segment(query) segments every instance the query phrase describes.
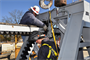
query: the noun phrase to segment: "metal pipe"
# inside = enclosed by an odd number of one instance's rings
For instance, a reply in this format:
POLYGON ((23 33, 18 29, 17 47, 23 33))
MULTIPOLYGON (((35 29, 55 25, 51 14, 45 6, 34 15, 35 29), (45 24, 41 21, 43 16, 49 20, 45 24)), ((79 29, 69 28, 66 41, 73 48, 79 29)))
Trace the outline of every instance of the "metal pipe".
POLYGON ((17 44, 17 35, 15 35, 15 60, 17 57, 17 50, 16 52, 17 44))

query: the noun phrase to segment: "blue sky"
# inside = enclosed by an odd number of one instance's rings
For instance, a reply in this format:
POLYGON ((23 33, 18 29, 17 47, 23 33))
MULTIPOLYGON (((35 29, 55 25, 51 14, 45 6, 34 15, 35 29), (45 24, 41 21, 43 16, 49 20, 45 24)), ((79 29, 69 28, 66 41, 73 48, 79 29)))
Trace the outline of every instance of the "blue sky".
MULTIPOLYGON (((39 0, 0 0, 0 21, 1 23, 2 16, 9 16, 9 13, 7 12, 10 12, 14 10, 19 10, 25 12, 32 6, 36 5, 40 7, 39 4, 39 0)), ((40 8, 40 13, 42 13, 48 11, 48 9, 44 9, 40 8)), ((53 4, 51 8, 51 10, 56 7, 54 5, 54 0, 53 0, 53 4)), ((67 0, 67 4, 72 3, 72 0, 67 0)), ((73 0, 76 1, 78 0, 73 0)), ((88 1, 90 2, 89 0, 88 1)))

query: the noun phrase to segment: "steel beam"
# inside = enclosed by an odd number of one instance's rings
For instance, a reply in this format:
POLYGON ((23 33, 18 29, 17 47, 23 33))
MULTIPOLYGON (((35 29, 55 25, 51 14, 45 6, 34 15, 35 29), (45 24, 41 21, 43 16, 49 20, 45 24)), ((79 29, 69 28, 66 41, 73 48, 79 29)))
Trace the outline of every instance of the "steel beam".
POLYGON ((39 31, 40 29, 40 28, 32 25, 28 26, 29 25, 16 24, 3 23, 0 23, 0 34, 12 34, 25 35, 29 35, 31 31, 32 32, 35 31, 39 31))
POLYGON ((83 14, 83 12, 80 13, 72 14, 72 16, 69 23, 68 23, 65 34, 63 40, 61 48, 59 55, 59 56, 58 60, 60 59, 61 60, 77 60, 78 50, 79 48, 80 38, 83 26, 82 22, 83 18, 82 20, 83 14))

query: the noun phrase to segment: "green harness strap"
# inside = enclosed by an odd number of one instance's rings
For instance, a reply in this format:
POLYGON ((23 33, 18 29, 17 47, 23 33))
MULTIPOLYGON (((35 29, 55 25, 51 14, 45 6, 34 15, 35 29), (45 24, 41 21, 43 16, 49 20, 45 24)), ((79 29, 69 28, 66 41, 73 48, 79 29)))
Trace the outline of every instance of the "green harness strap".
POLYGON ((41 46, 45 46, 45 45, 49 47, 49 52, 47 56, 47 58, 50 58, 51 54, 51 52, 53 52, 55 56, 59 56, 58 55, 54 49, 48 44, 45 43, 41 46))

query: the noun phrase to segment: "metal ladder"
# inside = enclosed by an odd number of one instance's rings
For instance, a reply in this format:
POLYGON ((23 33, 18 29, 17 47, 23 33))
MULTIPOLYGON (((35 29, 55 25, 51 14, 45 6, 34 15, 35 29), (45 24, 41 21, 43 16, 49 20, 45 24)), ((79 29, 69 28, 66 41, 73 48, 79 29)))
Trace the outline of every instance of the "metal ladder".
POLYGON ((16 60, 28 60, 30 55, 31 54, 34 47, 34 42, 29 42, 28 40, 29 36, 27 36, 23 44, 17 57, 16 60))

